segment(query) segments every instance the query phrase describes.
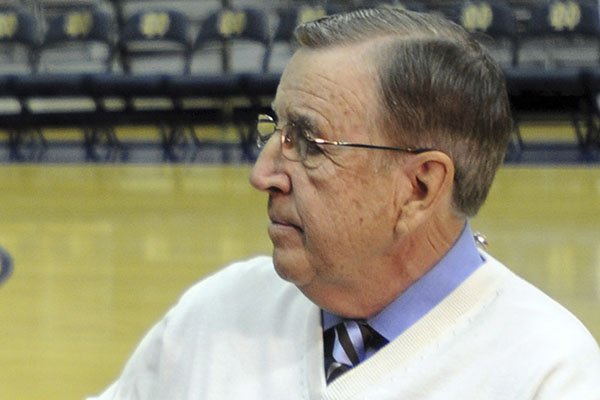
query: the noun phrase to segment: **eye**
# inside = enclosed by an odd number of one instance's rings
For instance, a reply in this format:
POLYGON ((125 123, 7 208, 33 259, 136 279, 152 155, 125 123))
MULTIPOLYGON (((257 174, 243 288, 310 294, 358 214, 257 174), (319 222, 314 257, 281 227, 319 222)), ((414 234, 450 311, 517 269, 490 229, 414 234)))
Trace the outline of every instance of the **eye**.
POLYGON ((307 131, 302 131, 301 139, 304 143, 306 150, 306 156, 310 156, 319 155, 324 153, 323 148, 319 144, 315 142, 311 133, 307 131))
POLYGON ((311 144, 310 139, 311 136, 309 128, 307 128, 305 124, 295 122, 288 125, 289 133, 288 137, 290 142, 292 142, 294 146, 297 146, 300 153, 304 155, 308 149, 311 144))

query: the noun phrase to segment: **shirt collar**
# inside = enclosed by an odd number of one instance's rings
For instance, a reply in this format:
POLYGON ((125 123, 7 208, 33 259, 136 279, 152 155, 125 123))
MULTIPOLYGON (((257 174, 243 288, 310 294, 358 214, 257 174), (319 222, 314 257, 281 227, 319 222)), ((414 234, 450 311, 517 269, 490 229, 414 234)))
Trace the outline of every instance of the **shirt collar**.
MULTIPOLYGON (((467 222, 461 234, 455 243, 439 262, 377 315, 367 321, 373 328, 389 341, 393 340, 437 305, 446 297, 480 266, 484 261, 478 251, 470 226, 467 222)), ((325 330, 341 322, 343 318, 323 310, 323 326, 325 330)))

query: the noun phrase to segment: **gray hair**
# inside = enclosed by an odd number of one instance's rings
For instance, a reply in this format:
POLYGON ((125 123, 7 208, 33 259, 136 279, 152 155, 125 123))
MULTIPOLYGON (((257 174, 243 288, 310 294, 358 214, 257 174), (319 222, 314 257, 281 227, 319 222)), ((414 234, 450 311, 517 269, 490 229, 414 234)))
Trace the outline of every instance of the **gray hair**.
POLYGON ((455 170, 453 200, 456 211, 467 217, 475 215, 484 202, 497 170, 505 154, 512 126, 509 103, 502 70, 464 29, 440 16, 397 9, 382 8, 361 10, 343 14, 333 15, 300 25, 295 32, 297 42, 301 47, 320 48, 373 41, 372 54, 376 64, 383 114, 381 119, 385 131, 395 143, 402 146, 435 148, 448 154, 454 162, 455 170))

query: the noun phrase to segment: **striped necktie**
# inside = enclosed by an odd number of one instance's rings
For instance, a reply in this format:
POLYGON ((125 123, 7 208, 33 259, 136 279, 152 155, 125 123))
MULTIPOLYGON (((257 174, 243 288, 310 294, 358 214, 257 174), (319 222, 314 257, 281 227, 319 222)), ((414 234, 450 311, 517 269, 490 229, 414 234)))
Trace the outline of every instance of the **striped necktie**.
POLYGON ((325 363, 327 383, 331 383, 335 379, 348 370, 357 365, 365 359, 369 349, 377 350, 384 345, 387 341, 364 321, 347 320, 329 329, 324 333, 325 363))

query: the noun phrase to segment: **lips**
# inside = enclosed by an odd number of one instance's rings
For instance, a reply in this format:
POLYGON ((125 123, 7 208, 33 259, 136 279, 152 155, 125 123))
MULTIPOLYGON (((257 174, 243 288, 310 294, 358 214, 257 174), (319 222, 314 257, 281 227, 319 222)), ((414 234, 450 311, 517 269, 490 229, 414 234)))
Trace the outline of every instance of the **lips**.
POLYGON ((271 195, 269 197, 267 211, 271 223, 269 228, 269 232, 293 230, 303 234, 303 230, 298 222, 297 224, 298 219, 296 213, 293 213, 289 203, 283 202, 281 198, 271 195))
POLYGON ((302 232, 302 230, 299 226, 295 224, 290 222, 286 219, 273 216, 269 216, 271 223, 272 227, 273 226, 285 228, 292 228, 302 232))

